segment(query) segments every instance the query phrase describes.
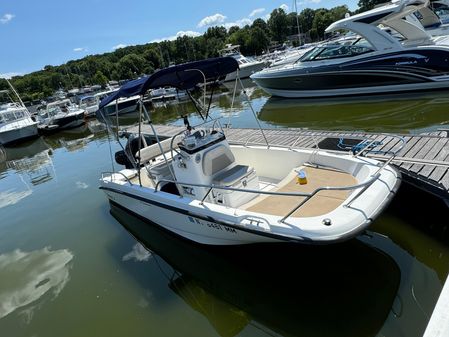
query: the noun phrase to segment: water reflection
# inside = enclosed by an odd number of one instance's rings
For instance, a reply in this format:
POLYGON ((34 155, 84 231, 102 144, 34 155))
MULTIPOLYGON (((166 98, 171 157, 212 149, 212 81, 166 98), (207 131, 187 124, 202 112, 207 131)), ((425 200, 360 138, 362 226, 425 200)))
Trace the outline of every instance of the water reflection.
POLYGON ((422 336, 432 313, 435 304, 442 288, 442 284, 440 281, 436 272, 412 256, 405 250, 396 244, 387 237, 372 232, 367 235, 359 238, 364 242, 375 247, 394 259, 400 270, 401 278, 400 285, 389 315, 379 334, 381 336, 422 336))
POLYGON ((52 151, 43 140, 40 138, 13 148, 0 148, 2 154, 0 164, 0 176, 2 180, 2 188, 0 192, 0 208, 13 205, 32 194, 32 187, 42 184, 56 177, 51 156, 52 151), (15 174, 7 174, 8 170, 15 174))
MULTIPOLYGON (((217 247, 207 248, 181 240, 133 217, 120 208, 112 207, 112 215, 144 245, 153 252, 153 261, 161 258, 173 268, 173 272, 166 272, 168 286, 195 310, 204 315, 220 336, 235 336, 241 331, 256 326, 264 330, 286 335, 325 336, 373 336, 382 328, 394 302, 400 282, 400 269, 391 257, 370 246, 355 240, 343 245, 318 247, 304 247, 297 245, 267 245, 223 248, 217 247)), ((150 258, 139 250, 135 253, 126 254, 128 259, 135 255, 150 258)))
POLYGON ((29 317, 32 317, 32 313, 38 304, 38 300, 46 294, 51 294, 52 300, 58 296, 69 280, 69 263, 73 258, 73 254, 69 251, 65 249, 52 251, 47 247, 29 252, 25 252, 18 249, 12 252, 0 254, 0 278, 1 282, 0 293, 0 319, 20 309, 29 317), (32 307, 24 308, 32 303, 32 307))
POLYGON ((447 105, 449 101, 448 92, 423 93, 422 94, 373 97, 330 99, 288 99, 270 98, 262 108, 259 114, 260 120, 273 124, 314 129, 347 130, 359 130, 383 132, 399 132, 436 130, 441 125, 448 124, 447 105))

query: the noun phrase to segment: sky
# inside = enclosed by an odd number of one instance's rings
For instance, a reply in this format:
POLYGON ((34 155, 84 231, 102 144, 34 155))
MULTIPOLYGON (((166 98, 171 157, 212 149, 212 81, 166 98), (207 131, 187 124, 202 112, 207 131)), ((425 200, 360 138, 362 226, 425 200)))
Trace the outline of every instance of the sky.
MULTIPOLYGON (((226 27, 249 24, 258 17, 266 19, 273 9, 280 7, 288 12, 292 11, 294 1, 276 0, 191 0, 187 1, 133 0, 122 1, 112 0, 79 0, 75 1, 53 0, 34 1, 30 0, 0 0, 0 77, 7 77, 25 74, 42 69, 46 65, 59 65, 71 60, 94 54, 109 52, 121 47, 175 38, 184 34, 195 36, 202 34, 211 26, 222 25, 226 27)), ((298 12, 305 8, 329 8, 346 4, 350 10, 356 10, 358 0, 297 0, 298 12)))

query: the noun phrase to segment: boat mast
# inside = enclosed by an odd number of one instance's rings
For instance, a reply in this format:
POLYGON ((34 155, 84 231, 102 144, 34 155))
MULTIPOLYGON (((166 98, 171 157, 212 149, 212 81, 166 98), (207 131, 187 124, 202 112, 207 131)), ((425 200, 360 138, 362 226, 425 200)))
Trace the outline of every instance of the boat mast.
POLYGON ((301 38, 301 34, 299 22, 299 17, 297 9, 297 1, 295 0, 293 2, 294 6, 297 26, 298 34, 298 41, 300 46, 302 41, 301 38))

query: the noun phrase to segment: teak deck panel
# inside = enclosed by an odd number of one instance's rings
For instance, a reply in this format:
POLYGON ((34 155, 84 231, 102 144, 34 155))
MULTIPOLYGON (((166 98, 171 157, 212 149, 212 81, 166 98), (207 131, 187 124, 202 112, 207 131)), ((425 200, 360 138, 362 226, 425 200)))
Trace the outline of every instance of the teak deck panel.
MULTIPOLYGON (((316 148, 316 144, 328 138, 363 139, 373 140, 383 142, 377 149, 384 151, 393 151, 398 149, 401 143, 397 136, 401 136, 405 141, 405 145, 392 163, 402 173, 405 180, 412 184, 449 201, 449 131, 440 131, 415 135, 407 134, 396 135, 392 134, 383 134, 353 131, 323 131, 288 128, 275 128, 273 129, 264 129, 265 136, 271 146, 284 146, 298 148, 316 148)), ((258 129, 246 128, 224 129, 229 143, 265 145, 265 139, 258 129)), ((159 135, 167 137, 172 136, 182 130, 183 126, 174 126, 154 125, 159 135)), ((147 125, 142 125, 142 132, 152 134, 151 128, 147 125)), ((137 132, 137 126, 126 128, 125 131, 132 133, 137 132)), ((386 160, 388 156, 372 154, 368 156, 386 160)))
MULTIPOLYGON (((293 172, 286 177, 275 191, 279 192, 300 193, 310 193, 322 186, 345 186, 356 185, 357 181, 352 175, 342 172, 320 168, 306 167, 302 168, 305 172, 307 177, 307 184, 301 185, 297 183, 296 172, 293 172)), ((342 204, 353 191, 347 190, 331 190, 327 191, 321 191, 311 198, 291 215, 297 217, 301 216, 306 217, 317 216, 329 213, 342 204)), ((305 197, 270 195, 264 195, 258 197, 247 204, 245 208, 249 211, 281 216, 285 216, 297 206, 305 197)))

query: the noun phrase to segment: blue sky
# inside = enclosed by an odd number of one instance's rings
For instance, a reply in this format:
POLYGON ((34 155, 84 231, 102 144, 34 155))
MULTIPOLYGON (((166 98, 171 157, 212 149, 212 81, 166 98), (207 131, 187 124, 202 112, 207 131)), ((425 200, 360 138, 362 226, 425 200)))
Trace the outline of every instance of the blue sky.
MULTIPOLYGON (((0 76, 27 73, 41 69, 46 65, 58 65, 73 59, 78 59, 90 54, 109 52, 120 46, 141 44, 162 39, 173 38, 180 34, 200 35, 211 25, 247 24, 259 16, 263 18, 275 8, 282 6, 291 11, 294 1, 272 0, 235 0, 219 1, 215 0, 165 1, 133 0, 124 1, 104 0, 79 0, 75 1, 53 0, 38 1, 26 0, 0 0, 0 39, 2 47, 0 54, 0 76)), ((358 0, 297 0, 298 12, 307 7, 314 8, 324 7, 331 8, 338 5, 347 4, 351 10, 356 9, 358 0)))

